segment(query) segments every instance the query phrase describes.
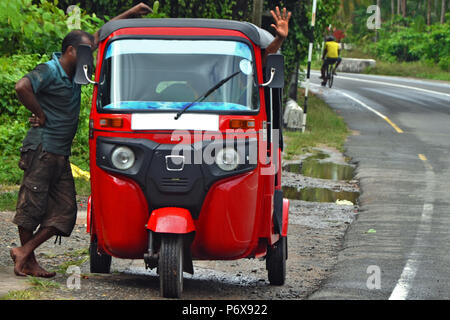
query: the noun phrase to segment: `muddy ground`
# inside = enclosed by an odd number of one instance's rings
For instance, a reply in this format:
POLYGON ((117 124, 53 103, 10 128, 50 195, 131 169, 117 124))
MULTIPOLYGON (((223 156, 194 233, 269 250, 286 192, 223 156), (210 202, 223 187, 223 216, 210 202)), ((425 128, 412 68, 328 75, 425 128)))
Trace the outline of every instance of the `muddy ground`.
MULTIPOLYGON (((347 229, 357 215, 358 205, 339 205, 335 203, 322 203, 291 200, 288 235, 288 247, 287 278, 284 286, 270 286, 268 280, 264 261, 258 259, 233 261, 194 261, 195 275, 185 274, 183 299, 284 299, 305 299, 320 287, 321 282, 332 272, 347 229)), ((76 227, 70 238, 63 238, 61 245, 55 244, 52 239, 37 250, 37 258, 46 269, 58 271, 56 277, 51 280, 58 284, 44 290, 33 289, 33 298, 46 299, 78 299, 82 300, 105 299, 162 299, 159 294, 159 279, 155 271, 145 270, 143 260, 128 260, 112 259, 112 273, 107 275, 90 274, 87 252, 90 238, 86 232, 84 217, 80 216, 76 227), (80 289, 68 289, 67 284, 69 277, 64 270, 71 264, 80 266, 81 272, 80 289)), ((12 262, 9 256, 9 249, 19 244, 16 226, 11 223, 13 212, 0 212, 0 238, 2 242, 0 253, 0 270, 7 270, 3 277, 14 277, 12 270, 12 262)), ((359 192, 357 181, 334 181, 304 177, 296 173, 284 172, 283 185, 299 188, 310 187, 328 188, 335 191, 342 190, 359 192)), ((321 150, 331 156, 323 161, 332 161, 338 163, 345 163, 344 157, 336 151, 328 148, 321 150)), ((80 199, 80 209, 85 210, 84 199, 80 199)), ((10 299, 21 295, 8 294, 10 299)), ((301 158, 289 162, 298 162, 301 158)))

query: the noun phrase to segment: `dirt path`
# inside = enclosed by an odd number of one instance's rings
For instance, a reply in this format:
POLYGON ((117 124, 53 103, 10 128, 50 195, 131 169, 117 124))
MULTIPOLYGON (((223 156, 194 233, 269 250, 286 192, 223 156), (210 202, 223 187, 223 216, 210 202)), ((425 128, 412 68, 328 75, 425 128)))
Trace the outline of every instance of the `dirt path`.
MULTIPOLYGON (((278 287, 269 285, 264 261, 257 260, 221 261, 194 261, 194 276, 185 274, 183 299, 303 299, 319 288, 321 281, 329 275, 335 264, 346 230, 357 214, 357 206, 310 202, 291 200, 290 221, 288 233, 288 256, 286 285, 278 287)), ((143 260, 127 260, 113 259, 112 273, 107 275, 89 274, 89 262, 87 258, 87 249, 89 245, 89 237, 85 231, 85 218, 81 214, 71 238, 63 238, 61 246, 54 244, 52 239, 37 250, 37 256, 45 268, 58 271, 57 275, 52 281, 58 284, 56 288, 41 290, 35 290, 37 299, 137 299, 161 299, 159 292, 159 279, 155 271, 145 270, 143 260), (79 265, 81 270, 80 289, 68 289, 67 284, 72 278, 63 271, 70 264, 79 265)), ((4 248, 0 252, 0 275, 0 279, 15 279, 23 283, 23 279, 18 279, 12 273, 12 262, 9 256, 9 248, 16 246, 19 242, 15 226, 11 222, 13 212, 1 212, 0 217, 0 236, 4 248)), ((307 185, 321 186, 335 190, 342 189, 357 191, 357 184, 342 181, 334 182, 302 177, 297 174, 285 172, 283 183, 290 186, 307 185)), ((328 149, 334 155, 333 162, 340 155, 328 149)), ((21 290, 24 288, 11 286, 11 290, 21 290)))

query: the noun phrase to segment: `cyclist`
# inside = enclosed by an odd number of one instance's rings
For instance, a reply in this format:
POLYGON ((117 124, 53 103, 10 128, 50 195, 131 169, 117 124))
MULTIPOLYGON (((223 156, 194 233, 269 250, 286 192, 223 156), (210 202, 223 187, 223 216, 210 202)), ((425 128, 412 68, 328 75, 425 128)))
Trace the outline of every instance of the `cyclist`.
POLYGON ((326 37, 325 49, 323 54, 322 59, 324 62, 321 69, 321 77, 318 77, 323 80, 321 85, 326 85, 326 80, 325 73, 327 69, 329 64, 333 64, 336 63, 336 65, 334 69, 333 70, 333 74, 336 75, 335 71, 341 62, 342 59, 339 57, 340 53, 340 46, 338 42, 337 44, 335 37, 331 35, 326 37))

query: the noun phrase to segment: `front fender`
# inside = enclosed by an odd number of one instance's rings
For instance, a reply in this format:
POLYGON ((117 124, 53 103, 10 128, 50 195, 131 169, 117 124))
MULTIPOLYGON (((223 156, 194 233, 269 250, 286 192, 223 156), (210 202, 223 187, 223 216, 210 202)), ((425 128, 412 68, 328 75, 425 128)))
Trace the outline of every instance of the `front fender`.
POLYGON ((151 230, 158 233, 165 233, 184 234, 189 233, 195 230, 195 226, 191 214, 187 209, 175 207, 166 207, 158 209, 152 211, 151 215, 147 224, 147 229, 151 230))

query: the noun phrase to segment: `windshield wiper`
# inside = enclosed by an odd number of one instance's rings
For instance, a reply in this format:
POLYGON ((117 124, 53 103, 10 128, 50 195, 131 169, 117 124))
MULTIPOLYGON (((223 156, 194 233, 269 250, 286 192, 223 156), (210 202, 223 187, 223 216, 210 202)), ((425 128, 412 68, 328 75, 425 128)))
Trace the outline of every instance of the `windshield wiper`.
POLYGON ((242 71, 238 71, 227 77, 222 80, 215 85, 211 88, 209 90, 194 101, 190 103, 177 113, 174 119, 176 120, 189 108, 196 103, 201 101, 205 99, 212 93, 223 85, 242 71))

